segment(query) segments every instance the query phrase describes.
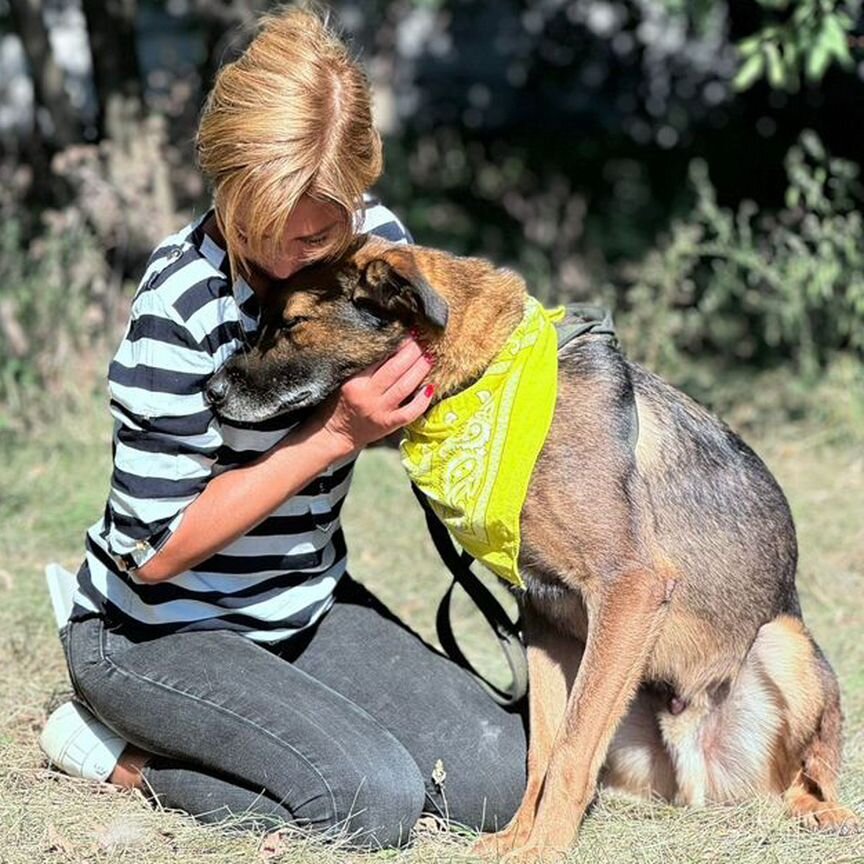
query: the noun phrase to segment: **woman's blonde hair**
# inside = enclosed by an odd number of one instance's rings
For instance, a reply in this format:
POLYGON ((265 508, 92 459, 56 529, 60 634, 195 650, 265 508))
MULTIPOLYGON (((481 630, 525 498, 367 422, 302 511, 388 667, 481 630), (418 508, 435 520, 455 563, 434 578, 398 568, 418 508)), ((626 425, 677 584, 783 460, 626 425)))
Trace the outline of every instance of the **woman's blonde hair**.
POLYGON ((381 140, 373 125, 369 82, 323 14, 304 7, 286 7, 261 17, 257 35, 239 59, 220 70, 201 117, 196 142, 200 168, 212 184, 217 222, 225 240, 233 274, 248 275, 252 263, 266 261, 278 246, 292 212, 302 196, 335 205, 341 219, 333 241, 315 251, 322 257, 339 253, 352 239, 356 211, 362 208, 363 193, 378 179, 382 168, 381 140))

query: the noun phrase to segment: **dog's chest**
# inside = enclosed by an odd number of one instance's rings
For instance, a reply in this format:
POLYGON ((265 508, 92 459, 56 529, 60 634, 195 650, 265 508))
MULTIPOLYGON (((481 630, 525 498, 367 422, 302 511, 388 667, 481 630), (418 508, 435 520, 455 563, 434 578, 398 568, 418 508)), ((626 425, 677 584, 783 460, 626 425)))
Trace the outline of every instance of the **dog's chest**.
POLYGON ((523 601, 531 606, 537 615, 550 622, 559 630, 584 642, 587 638, 588 620, 587 610, 581 592, 567 586, 552 574, 548 574, 527 566, 523 571, 525 586, 523 601))

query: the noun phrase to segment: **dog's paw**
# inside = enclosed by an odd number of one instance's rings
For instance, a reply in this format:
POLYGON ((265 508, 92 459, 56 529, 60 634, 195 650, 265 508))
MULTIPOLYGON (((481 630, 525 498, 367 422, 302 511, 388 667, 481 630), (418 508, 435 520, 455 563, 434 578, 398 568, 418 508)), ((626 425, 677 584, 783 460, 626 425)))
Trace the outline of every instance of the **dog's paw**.
POLYGON ((826 802, 809 793, 794 796, 789 802, 789 809, 792 816, 804 827, 810 830, 847 835, 858 833, 861 827, 858 816, 851 810, 834 801, 826 802))
POLYGON ((484 860, 495 861, 502 859, 505 854, 513 849, 515 837, 515 832, 509 829, 504 830, 483 836, 471 848, 471 855, 484 860))
POLYGON ((487 861, 500 862, 500 864, 558 864, 564 860, 566 855, 564 851, 545 847, 524 845, 516 842, 516 831, 505 830, 482 838, 471 849, 472 855, 487 861))
POLYGON ((483 836, 471 849, 472 854, 482 859, 494 861, 510 861, 510 855, 514 854, 514 851, 526 846, 531 829, 531 824, 523 824, 516 820, 500 831, 483 836))
POLYGON ((566 859, 566 851, 545 846, 523 846, 508 853, 501 858, 502 864, 559 864, 566 859))
POLYGON ((857 815, 851 809, 838 805, 826 805, 825 809, 817 810, 810 814, 806 824, 815 830, 839 834, 845 836, 856 834, 861 831, 861 824, 857 815))

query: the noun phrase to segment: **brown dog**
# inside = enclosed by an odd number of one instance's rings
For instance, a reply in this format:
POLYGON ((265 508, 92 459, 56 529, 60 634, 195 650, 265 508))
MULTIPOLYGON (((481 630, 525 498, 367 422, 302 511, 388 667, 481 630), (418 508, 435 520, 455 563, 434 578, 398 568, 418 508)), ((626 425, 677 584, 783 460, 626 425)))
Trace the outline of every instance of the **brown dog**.
MULTIPOLYGON (((618 352, 606 339, 590 336, 571 342, 559 357, 559 394, 551 430, 535 469, 523 513, 520 565, 528 587, 520 596, 529 661, 530 742, 528 783, 522 804, 506 831, 484 838, 477 851, 502 852, 517 848, 525 860, 568 848, 599 783, 684 804, 733 801, 763 793, 783 796, 792 814, 815 827, 853 831, 857 817, 837 802, 836 782, 841 758, 841 713, 837 678, 803 623, 794 583, 797 555, 794 527, 785 497, 763 463, 737 436, 697 404, 618 352)), ((213 390, 222 415, 247 422, 318 403, 356 372, 391 354, 413 327, 438 360, 429 380, 443 397, 476 381, 521 319, 525 287, 519 276, 476 259, 362 239, 341 260, 300 271, 266 306, 259 344, 219 372, 213 390)))

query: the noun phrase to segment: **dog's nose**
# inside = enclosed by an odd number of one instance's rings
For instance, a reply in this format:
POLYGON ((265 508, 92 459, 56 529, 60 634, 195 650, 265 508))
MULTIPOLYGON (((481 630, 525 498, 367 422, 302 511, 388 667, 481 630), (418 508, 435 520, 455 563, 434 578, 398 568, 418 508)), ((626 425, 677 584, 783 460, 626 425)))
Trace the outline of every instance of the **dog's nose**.
POLYGON ((220 373, 218 373, 211 378, 206 387, 205 392, 205 397, 208 403, 214 407, 220 405, 225 399, 228 393, 229 388, 229 384, 226 376, 220 373))

